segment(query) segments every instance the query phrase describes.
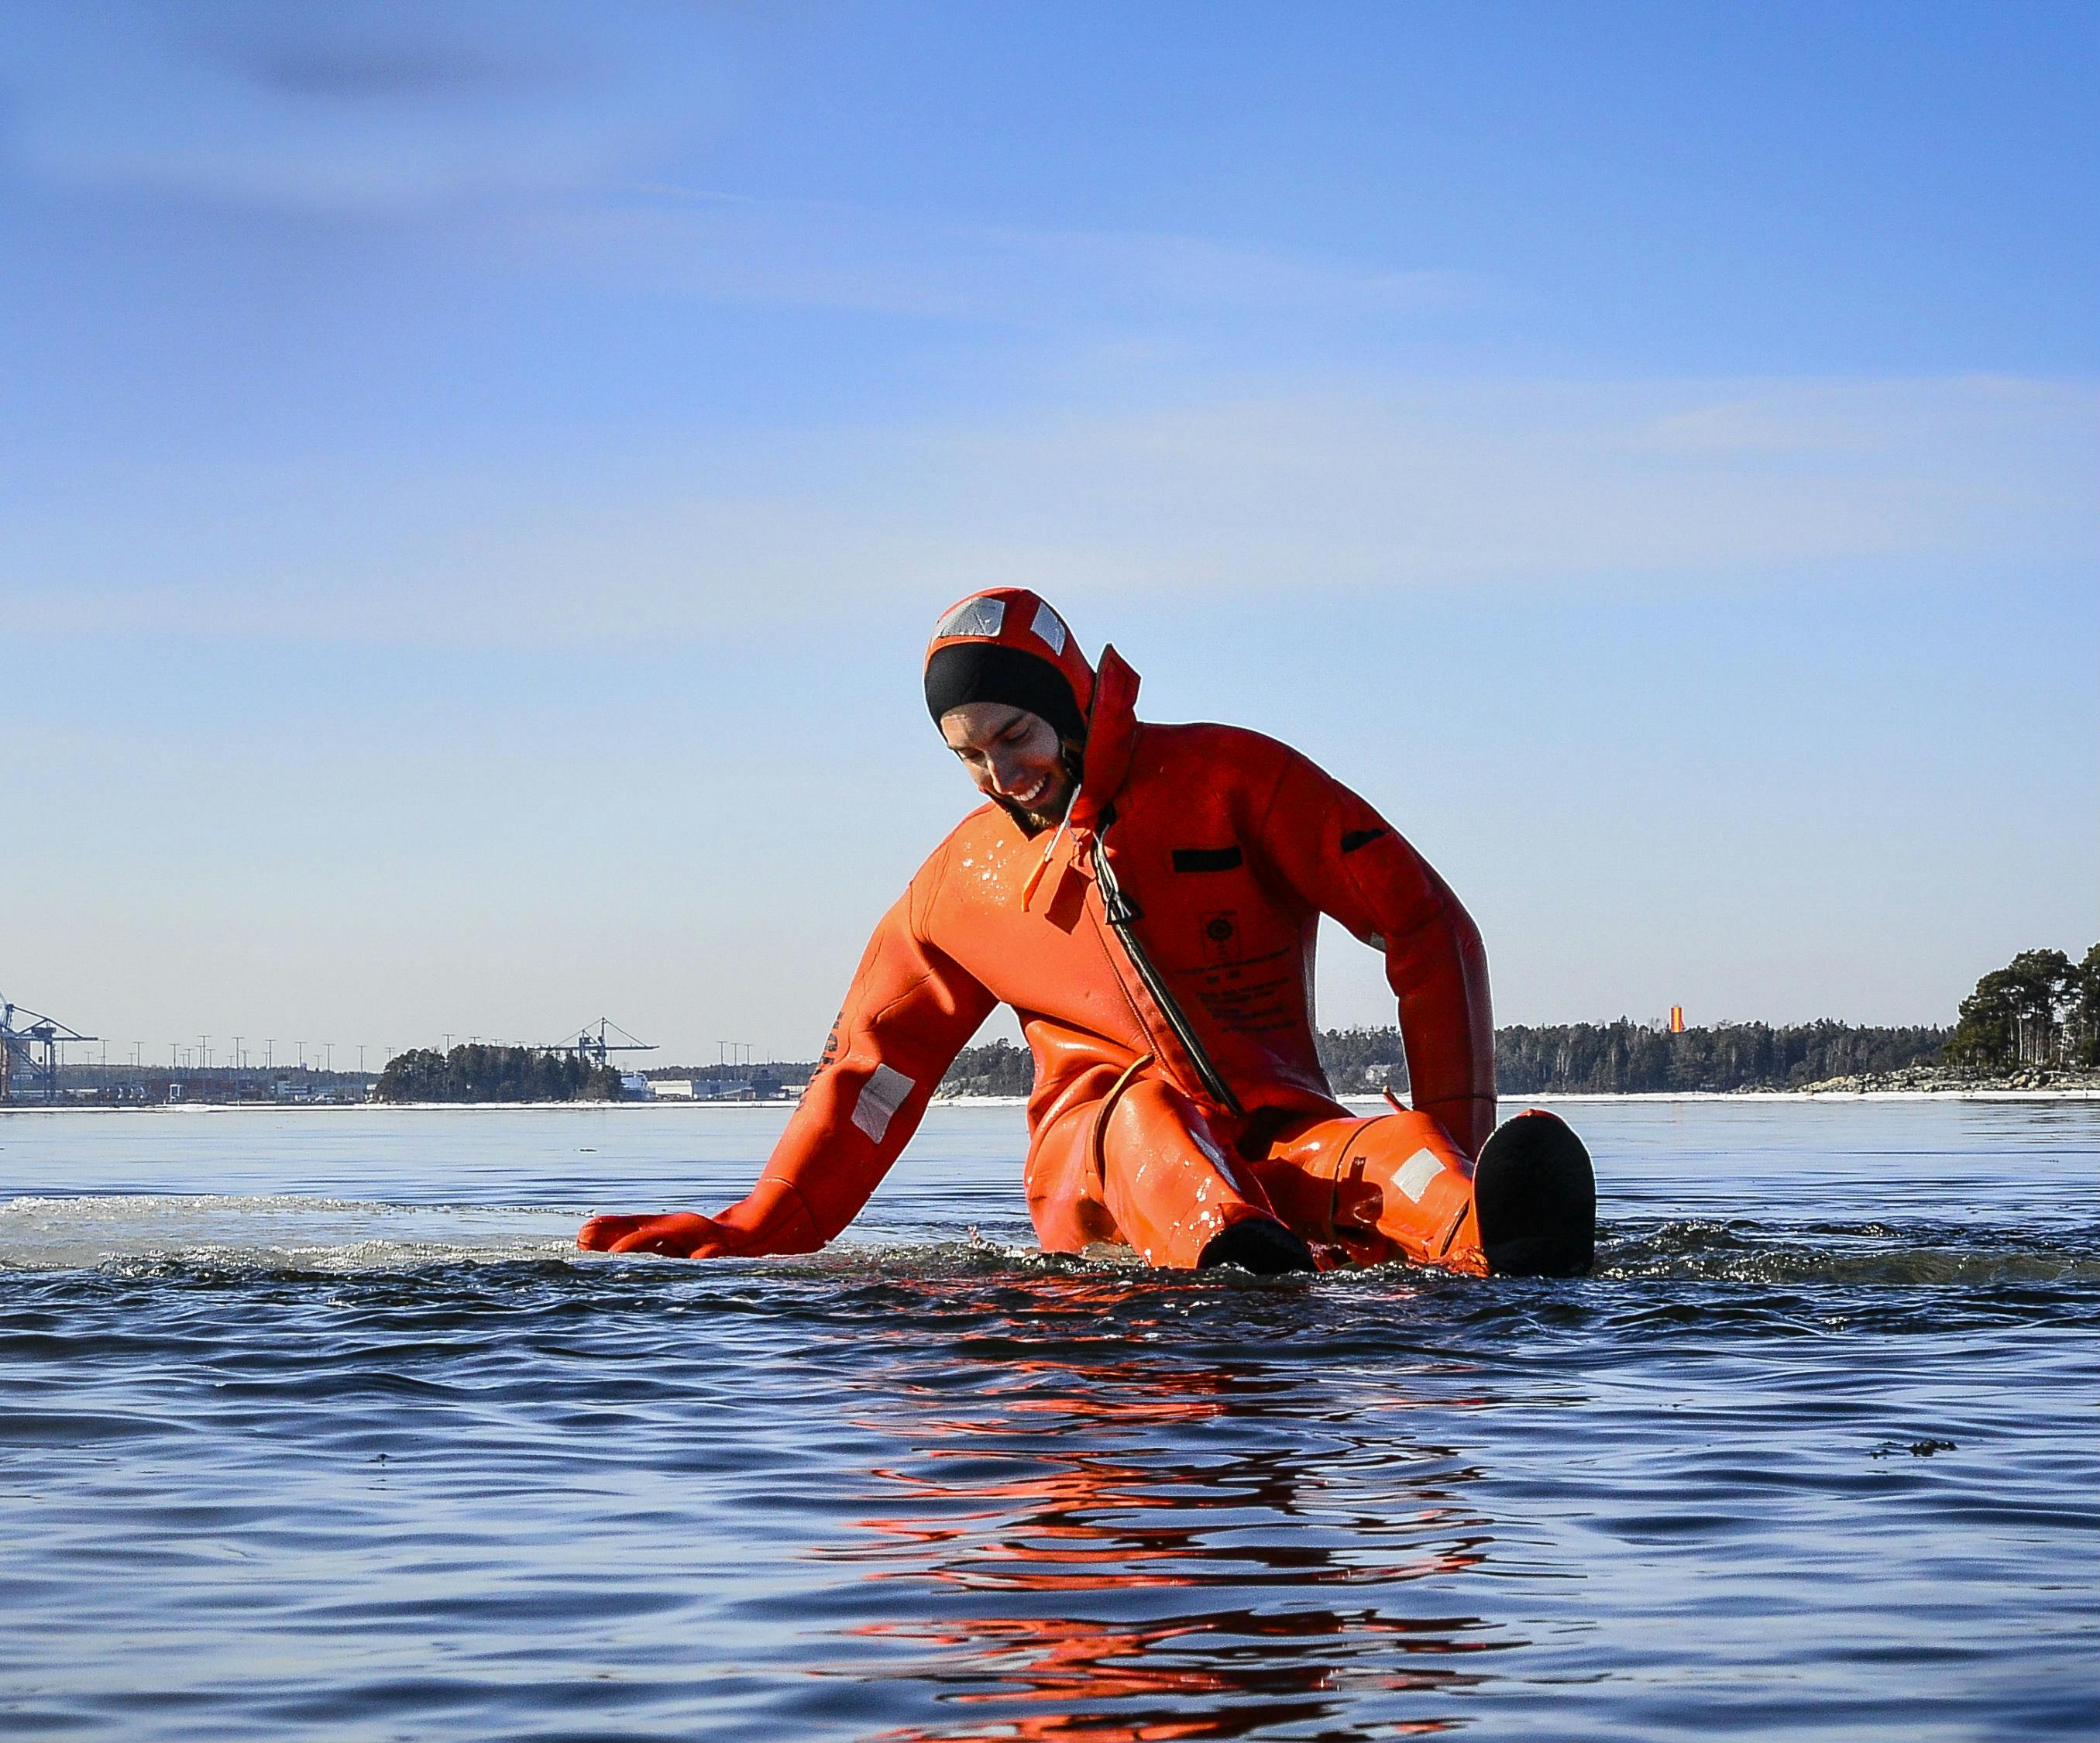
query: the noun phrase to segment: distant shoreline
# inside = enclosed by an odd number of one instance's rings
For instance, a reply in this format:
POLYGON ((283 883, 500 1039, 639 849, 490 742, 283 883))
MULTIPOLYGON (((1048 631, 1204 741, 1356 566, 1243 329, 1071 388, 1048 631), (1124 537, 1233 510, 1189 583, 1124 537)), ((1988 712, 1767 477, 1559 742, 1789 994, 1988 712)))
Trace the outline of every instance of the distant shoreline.
MULTIPOLYGON (((739 1110, 775 1107, 791 1111, 794 1102, 670 1098, 651 1101, 552 1101, 276 1103, 269 1102, 26 1105, 0 1106, 0 1118, 20 1115, 217 1115, 278 1113, 302 1117, 324 1113, 434 1111, 474 1114, 494 1110, 532 1111, 739 1110)), ((2062 1088, 1940 1089, 1825 1089, 1588 1092, 1513 1092, 1499 1097, 1502 1104, 1825 1102, 2100 1102, 2100 1087, 2062 1088)), ((933 1107, 1025 1108, 1026 1097, 937 1097, 933 1107)), ((1345 1107, 1382 1108, 1387 1105, 1382 1097, 1352 1094, 1336 1098, 1345 1107)))

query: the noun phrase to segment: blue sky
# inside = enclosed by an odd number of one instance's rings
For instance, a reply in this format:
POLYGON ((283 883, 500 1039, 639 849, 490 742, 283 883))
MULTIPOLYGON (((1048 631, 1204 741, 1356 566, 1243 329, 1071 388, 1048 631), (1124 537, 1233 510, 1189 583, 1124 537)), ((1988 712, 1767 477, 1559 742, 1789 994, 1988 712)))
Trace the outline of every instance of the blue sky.
MULTIPOLYGON (((686 1057, 733 1037, 788 1057, 814 1050, 869 925, 968 798, 916 701, 917 654, 938 609, 975 585, 1032 584, 1140 668, 1154 717, 1231 719, 1290 738, 1374 799, 1448 876, 1484 925, 1507 1022, 1655 1015, 1943 1021, 1979 973, 2031 943, 2083 949, 2100 931, 2097 751, 2100 16, 2085 6, 229 5, 15 7, 0 23, 0 656, 11 892, 0 991, 128 1045, 236 1035, 392 1047, 452 1034, 535 1039, 602 1011, 686 1057)), ((1387 1021, 1373 959, 1331 938, 1321 974, 1327 1022, 1387 1021)))

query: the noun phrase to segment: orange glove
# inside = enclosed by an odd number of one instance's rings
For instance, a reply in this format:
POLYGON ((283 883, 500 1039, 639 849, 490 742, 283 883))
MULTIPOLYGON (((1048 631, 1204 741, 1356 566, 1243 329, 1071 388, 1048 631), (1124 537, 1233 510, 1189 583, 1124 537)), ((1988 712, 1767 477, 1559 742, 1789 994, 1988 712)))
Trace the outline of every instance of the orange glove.
POLYGON ((675 1257, 702 1259, 814 1251, 823 1244, 798 1193, 783 1182, 762 1180, 748 1197, 713 1217, 692 1213, 599 1216, 589 1220, 579 1231, 576 1242, 580 1249, 620 1253, 648 1252, 675 1257))

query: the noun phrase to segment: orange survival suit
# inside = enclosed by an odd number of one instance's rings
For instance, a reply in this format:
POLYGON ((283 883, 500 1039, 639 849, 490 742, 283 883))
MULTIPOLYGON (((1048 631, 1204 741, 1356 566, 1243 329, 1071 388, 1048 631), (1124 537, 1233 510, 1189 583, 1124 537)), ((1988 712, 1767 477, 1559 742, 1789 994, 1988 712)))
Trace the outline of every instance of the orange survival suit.
POLYGON ((998 803, 980 805, 936 849, 875 929, 812 1079, 749 1198, 716 1217, 602 1218, 585 1227, 582 1244, 702 1255, 814 1251, 849 1224, 907 1144, 946 1070, 999 1003, 1016 1009, 1035 1060, 1025 1184, 1035 1230, 1046 1250, 1125 1242, 1158 1266, 1191 1267, 1219 1233, 1246 1218, 1282 1220, 1328 1263, 1408 1258, 1477 1273, 1485 1270, 1473 1206, 1472 1159, 1496 1124, 1492 1035, 1485 958, 1475 925, 1438 875, 1367 803, 1289 748, 1253 731, 1217 725, 1151 725, 1134 717, 1139 677, 1110 647, 1093 669, 1053 609, 1026 589, 975 594, 944 616, 927 656, 960 639, 993 640, 1055 664, 1087 717, 1079 782, 1061 825, 1033 834, 998 803), (1352 1118, 1335 1101, 1315 1053, 1312 998, 1316 927, 1323 912, 1385 954, 1409 1063, 1415 1110, 1352 1118))

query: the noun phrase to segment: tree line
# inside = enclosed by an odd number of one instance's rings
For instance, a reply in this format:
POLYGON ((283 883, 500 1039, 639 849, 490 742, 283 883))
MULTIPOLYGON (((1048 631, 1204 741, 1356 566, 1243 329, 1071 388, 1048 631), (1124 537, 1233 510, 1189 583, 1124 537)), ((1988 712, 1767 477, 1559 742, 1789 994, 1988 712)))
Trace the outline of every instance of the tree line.
MULTIPOLYGON (((1507 1026, 1496 1031, 1497 1081, 1501 1094, 1655 1092, 1796 1088, 1835 1076, 1890 1071, 1939 1059, 1952 1032, 1943 1026, 1872 1027, 1825 1021, 1805 1025, 1725 1024, 1677 1033, 1623 1019, 1610 1023, 1507 1026)), ((1394 1026, 1326 1030, 1316 1037, 1321 1062, 1336 1093, 1406 1092, 1409 1082, 1400 1032, 1394 1026)), ((953 1094, 1026 1096, 1033 1085, 1032 1061, 1027 1050, 1003 1039, 964 1049, 942 1081, 942 1090, 953 1094)))
POLYGON ((620 1073, 614 1066, 598 1065, 578 1055, 524 1047, 466 1044, 442 1053, 430 1048, 412 1049, 389 1060, 373 1089, 374 1098, 384 1101, 480 1102, 618 1100, 621 1092, 620 1073))
MULTIPOLYGON (((1700 1092, 1796 1088, 1833 1077, 1891 1071, 1938 1060, 1951 1033, 1943 1027, 1855 1026, 1826 1019, 1807 1024, 1725 1023, 1672 1033, 1667 1028, 1621 1019, 1607 1023, 1506 1026, 1495 1031, 1497 1086, 1501 1095, 1700 1092)), ((1339 1092, 1406 1088, 1405 1066, 1396 1029, 1329 1031, 1320 1038, 1323 1066, 1339 1092)))
POLYGON ((1997 1074, 2025 1066, 2064 1066, 2089 1069, 2100 1065, 2100 943, 2095 943, 2076 964, 2058 949, 2032 949, 2019 952, 2010 963, 1980 977, 1972 995, 1962 1003, 1946 1054, 1948 1065, 1975 1074, 1997 1074))
POLYGON ((946 1094, 1026 1097, 1033 1090, 1034 1061, 1029 1050, 1002 1039, 985 1044, 964 1048, 942 1079, 941 1088, 946 1094))

